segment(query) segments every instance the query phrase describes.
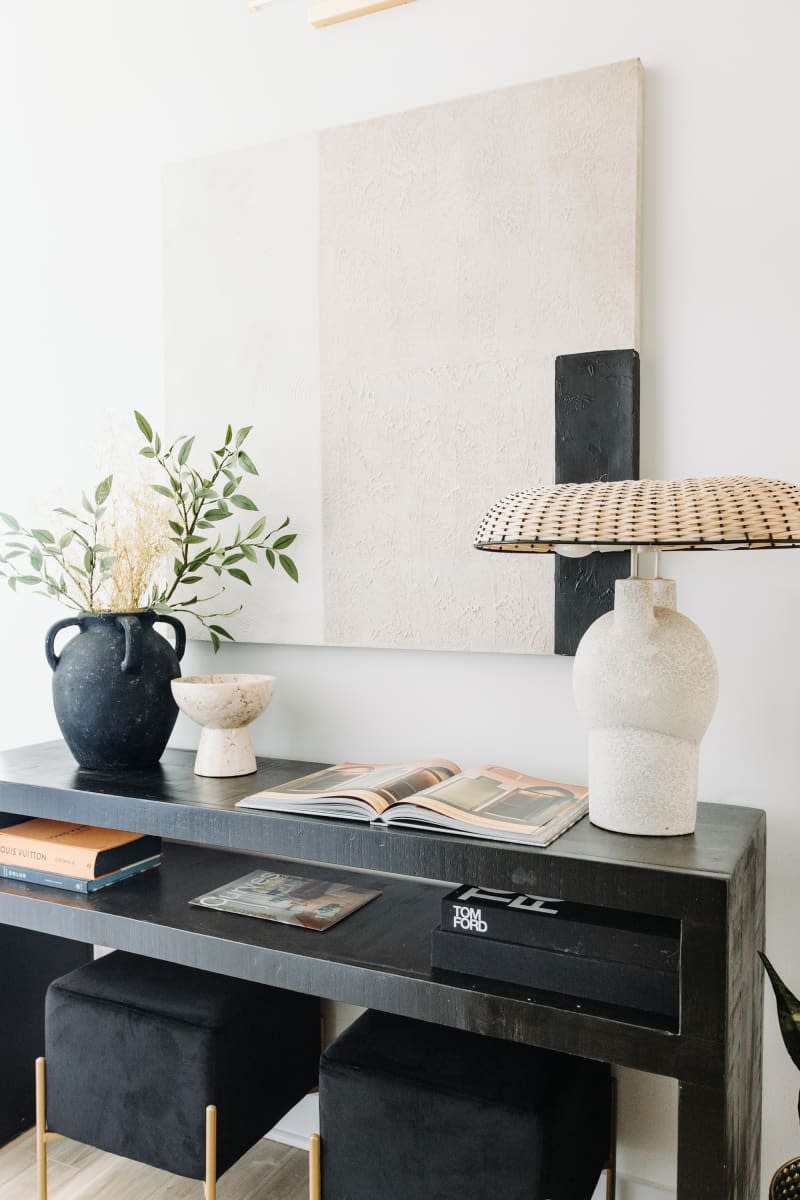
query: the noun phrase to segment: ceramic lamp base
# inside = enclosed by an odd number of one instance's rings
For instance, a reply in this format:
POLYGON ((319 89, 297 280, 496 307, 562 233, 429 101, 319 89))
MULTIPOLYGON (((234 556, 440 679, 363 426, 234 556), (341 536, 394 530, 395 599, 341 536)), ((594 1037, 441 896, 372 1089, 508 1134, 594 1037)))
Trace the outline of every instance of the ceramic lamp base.
POLYGON ((649 836, 668 836, 692 833, 695 829, 700 744, 716 706, 718 687, 717 670, 713 652, 701 629, 675 609, 675 587, 673 581, 632 578, 616 581, 614 610, 596 620, 578 646, 574 667, 574 684, 577 706, 589 725, 589 801, 591 822, 611 831, 649 836))
POLYGON ((673 836, 693 833, 696 821, 699 754, 699 744, 649 730, 622 728, 591 732, 589 740, 590 819, 593 824, 615 832, 649 836, 673 836))
POLYGON ((251 739, 247 728, 229 729, 218 729, 204 728, 201 734, 193 773, 202 776, 221 778, 240 776, 255 773, 257 769, 256 759, 251 739))

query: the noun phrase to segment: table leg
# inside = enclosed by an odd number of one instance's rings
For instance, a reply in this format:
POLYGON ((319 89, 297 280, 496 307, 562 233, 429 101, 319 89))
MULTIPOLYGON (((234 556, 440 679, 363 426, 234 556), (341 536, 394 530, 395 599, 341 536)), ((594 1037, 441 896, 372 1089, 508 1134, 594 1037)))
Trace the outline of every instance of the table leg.
POLYGON ((760 1156, 761 1091, 760 1082, 758 1088, 732 1095, 723 1088, 715 1088, 681 1082, 679 1095, 677 1200, 758 1200, 760 1192, 760 1156))

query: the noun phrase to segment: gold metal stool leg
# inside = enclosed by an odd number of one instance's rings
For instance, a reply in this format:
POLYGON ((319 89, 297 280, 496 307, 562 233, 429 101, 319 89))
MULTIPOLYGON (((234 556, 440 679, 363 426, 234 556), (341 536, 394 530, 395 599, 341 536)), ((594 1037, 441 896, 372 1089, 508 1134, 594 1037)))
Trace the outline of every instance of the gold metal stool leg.
POLYGON ((321 1143, 319 1134, 315 1133, 311 1135, 309 1149, 309 1200, 321 1200, 321 1168, 320 1153, 321 1143))
POLYGON ((35 1100, 37 1167, 38 1200, 47 1200, 47 1179, 46 1090, 45 1057, 38 1057, 35 1063, 35 1100))
POLYGON ((217 1181, 216 1171, 217 1165, 217 1108, 213 1104, 206 1107, 206 1167, 204 1189, 205 1200, 216 1200, 217 1191, 216 1187, 217 1181))
POLYGON ((609 1158, 606 1168, 606 1200, 615 1200, 616 1194, 616 1168, 617 1146, 617 1080, 612 1076, 611 1083, 611 1121, 609 1158))

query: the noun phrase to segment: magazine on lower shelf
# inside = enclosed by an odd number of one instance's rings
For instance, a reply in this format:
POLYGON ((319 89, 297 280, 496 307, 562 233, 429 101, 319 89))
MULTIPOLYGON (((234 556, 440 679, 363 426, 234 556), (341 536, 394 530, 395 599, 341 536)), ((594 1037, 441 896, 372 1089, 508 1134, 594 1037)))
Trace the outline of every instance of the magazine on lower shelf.
POLYGON ((382 894, 374 889, 361 889, 329 879, 312 879, 258 870, 234 880, 189 901, 192 906, 256 918, 323 932, 382 894))
POLYGON ((345 762, 239 800, 237 806, 291 814, 376 822, 390 826, 430 830, 534 846, 547 846, 588 812, 588 791, 586 787, 544 780, 498 766, 476 766, 463 771, 449 760, 429 760, 411 763, 382 766, 345 762))

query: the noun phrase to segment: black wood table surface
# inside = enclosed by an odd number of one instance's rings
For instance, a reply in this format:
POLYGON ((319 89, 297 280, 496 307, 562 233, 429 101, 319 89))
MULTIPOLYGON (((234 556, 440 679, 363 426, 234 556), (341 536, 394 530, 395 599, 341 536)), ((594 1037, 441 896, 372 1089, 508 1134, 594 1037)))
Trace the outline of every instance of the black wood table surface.
MULTIPOLYGON (((736 806, 700 805, 696 835, 676 838, 637 838, 607 833, 583 820, 546 849, 538 849, 442 834, 235 809, 237 799, 325 765, 260 759, 257 775, 222 781, 193 776, 193 753, 169 750, 158 768, 142 772, 89 772, 78 770, 62 742, 24 748, 0 755, 0 812, 55 818, 160 835, 168 841, 162 868, 90 896, 0 880, 0 917, 15 956, 14 986, 0 1002, 0 1019, 20 1021, 20 996, 32 1012, 48 979, 65 969, 64 946, 80 961, 98 943, 248 979, 674 1077, 679 1081, 678 1200, 756 1200, 759 1189, 763 988, 756 951, 763 946, 765 819, 761 811, 736 806), (430 966, 430 936, 444 891, 463 881, 680 919, 680 1016, 677 1022, 613 1006, 435 970, 430 966), (262 864, 288 871, 287 859, 306 874, 377 887, 381 897, 324 934, 190 907, 188 900, 262 864)), ((17 1104, 28 1102, 27 1086, 20 1083, 17 1104)), ((1 1117, 0 1137, 12 1136, 1 1117)))

